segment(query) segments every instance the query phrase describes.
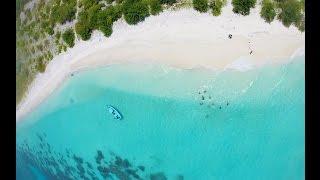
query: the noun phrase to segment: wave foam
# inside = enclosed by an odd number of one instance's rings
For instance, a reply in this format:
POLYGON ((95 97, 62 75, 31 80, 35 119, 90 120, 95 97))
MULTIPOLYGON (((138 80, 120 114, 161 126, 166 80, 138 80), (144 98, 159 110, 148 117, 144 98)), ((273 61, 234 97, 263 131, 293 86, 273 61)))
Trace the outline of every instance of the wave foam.
POLYGON ((248 58, 241 57, 234 61, 230 64, 225 67, 225 70, 229 69, 233 69, 241 71, 245 71, 249 70, 253 68, 253 64, 250 62, 248 58))

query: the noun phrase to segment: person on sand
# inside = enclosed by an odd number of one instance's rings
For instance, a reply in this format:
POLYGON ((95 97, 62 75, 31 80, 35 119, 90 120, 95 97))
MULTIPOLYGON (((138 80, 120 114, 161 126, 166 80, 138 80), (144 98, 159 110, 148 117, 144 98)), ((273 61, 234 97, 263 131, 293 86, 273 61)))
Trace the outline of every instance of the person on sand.
POLYGON ((253 50, 251 48, 251 42, 249 40, 248 44, 249 42, 249 47, 250 53, 249 51, 250 56, 253 52, 253 50))

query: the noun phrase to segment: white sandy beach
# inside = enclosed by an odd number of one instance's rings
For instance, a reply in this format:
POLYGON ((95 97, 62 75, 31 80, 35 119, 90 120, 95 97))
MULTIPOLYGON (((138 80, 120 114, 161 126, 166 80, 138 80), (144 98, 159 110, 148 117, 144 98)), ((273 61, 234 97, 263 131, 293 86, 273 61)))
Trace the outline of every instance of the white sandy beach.
POLYGON ((99 66, 104 66, 117 63, 133 62, 138 63, 156 63, 183 68, 193 68, 202 67, 217 70, 221 70, 231 68, 242 70, 270 63, 286 63, 290 56, 304 52, 305 39, 304 34, 294 27, 286 28, 277 20, 270 24, 266 23, 260 17, 259 13, 261 8, 258 4, 255 9, 252 9, 249 16, 242 16, 233 13, 230 1, 227 6, 223 8, 221 16, 215 17, 209 13, 201 14, 192 9, 183 9, 176 11, 166 11, 157 16, 148 17, 145 21, 135 26, 130 26, 122 19, 116 22, 113 27, 113 33, 111 37, 105 38, 101 32, 95 31, 89 41, 80 41, 71 49, 55 57, 48 65, 45 73, 39 74, 31 85, 26 96, 16 109, 16 121, 18 121, 27 113, 37 106, 57 88, 62 81, 72 72, 85 68, 93 68, 99 66), (228 39, 228 34, 233 34, 232 39, 228 39), (250 55, 250 50, 254 52, 250 55))

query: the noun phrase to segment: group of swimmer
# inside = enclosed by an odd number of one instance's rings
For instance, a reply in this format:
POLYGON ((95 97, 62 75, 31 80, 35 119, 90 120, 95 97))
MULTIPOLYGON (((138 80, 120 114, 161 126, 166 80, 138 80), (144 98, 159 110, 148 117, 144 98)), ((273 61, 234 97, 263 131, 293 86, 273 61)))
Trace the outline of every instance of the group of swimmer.
MULTIPOLYGON (((208 92, 205 90, 202 91, 199 91, 198 94, 201 95, 201 100, 199 104, 200 105, 202 106, 202 104, 203 106, 206 99, 205 94, 208 92)), ((215 103, 214 102, 210 102, 212 98, 210 94, 207 98, 209 99, 209 100, 208 108, 212 108, 210 107, 215 106, 215 103)), ((227 106, 229 106, 229 102, 227 100, 226 105, 227 106)), ((222 109, 222 107, 220 104, 219 109, 222 109)))

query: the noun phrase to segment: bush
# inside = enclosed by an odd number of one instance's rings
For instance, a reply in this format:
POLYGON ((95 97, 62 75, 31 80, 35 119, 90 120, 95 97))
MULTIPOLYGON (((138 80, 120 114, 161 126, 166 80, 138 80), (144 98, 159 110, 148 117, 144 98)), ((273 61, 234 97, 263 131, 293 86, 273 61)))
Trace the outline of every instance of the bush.
POLYGON ((160 3, 163 4, 171 5, 177 2, 176 0, 160 0, 160 3))
POLYGON ((193 0, 193 8, 198 11, 201 12, 207 12, 208 8, 208 0, 193 0))
POLYGON ((118 5, 112 6, 113 8, 113 21, 115 21, 121 18, 122 17, 123 9, 122 5, 120 4, 116 4, 118 5))
POLYGON ((112 34, 112 26, 115 21, 122 17, 122 5, 108 6, 105 10, 101 10, 102 5, 97 3, 93 3, 96 1, 86 0, 82 0, 83 5, 86 9, 80 13, 79 16, 79 20, 76 24, 75 28, 76 32, 83 40, 87 40, 91 37, 91 33, 94 29, 98 29, 102 31, 104 35, 108 37, 112 34))
POLYGON ((99 13, 98 18, 98 22, 99 30, 101 30, 107 38, 108 37, 112 34, 112 29, 113 21, 112 16, 113 18, 111 11, 113 11, 109 8, 108 8, 104 10, 99 13))
POLYGON ((117 21, 122 15, 122 10, 120 5, 115 5, 117 6, 110 6, 106 8, 106 9, 99 12, 98 17, 98 24, 99 30, 101 30, 104 34, 107 38, 108 37, 112 34, 112 28, 113 22, 117 21))
POLYGON ((221 14, 221 10, 225 2, 226 1, 220 0, 213 0, 215 1, 211 2, 209 6, 212 10, 212 14, 215 16, 219 16, 221 14))
MULTIPOLYGON (((80 36, 82 40, 86 40, 90 39, 92 30, 93 30, 91 26, 90 25, 90 20, 89 15, 87 11, 81 11, 83 12, 79 13, 78 21, 75 25, 75 29, 76 33, 80 36)), ((93 24, 92 22, 91 25, 93 24)))
POLYGON ((300 2, 296 0, 288 0, 280 4, 280 7, 281 11, 278 17, 280 19, 284 26, 288 27, 292 24, 300 24, 300 20, 301 21, 303 16, 302 13, 302 7, 300 2))
POLYGON ((62 51, 62 45, 59 45, 58 48, 57 52, 58 50, 58 54, 60 54, 62 51))
POLYGON ((106 9, 99 12, 98 17, 98 25, 104 24, 104 22, 109 21, 113 22, 112 23, 116 21, 121 18, 122 14, 122 10, 120 5, 115 5, 117 6, 110 6, 106 8, 106 9))
POLYGON ((56 39, 60 40, 61 34, 61 33, 62 32, 58 31, 55 36, 56 38, 56 39))
POLYGON ((73 47, 74 45, 75 35, 73 29, 69 29, 65 31, 62 35, 63 40, 67 43, 69 47, 73 47))
POLYGON ((45 71, 46 67, 46 65, 44 61, 42 56, 41 56, 37 58, 36 70, 41 73, 43 73, 45 71))
POLYGON ((133 25, 145 20, 145 18, 149 16, 149 12, 148 5, 140 0, 126 0, 123 4, 123 10, 124 18, 128 24, 133 25))
POLYGON ((93 6, 94 5, 98 4, 96 0, 80 0, 80 7, 81 7, 85 8, 83 9, 86 10, 93 6))
POLYGON ((262 4, 262 8, 260 14, 261 16, 266 22, 271 23, 274 19, 276 15, 275 7, 274 3, 269 0, 263 0, 262 4))
POLYGON ((249 15, 250 13, 250 8, 254 8, 256 3, 256 0, 232 0, 233 10, 234 13, 237 13, 243 15, 249 15))
POLYGON ((66 52, 67 48, 67 46, 63 46, 63 51, 66 52))
POLYGON ((18 18, 20 14, 23 10, 25 5, 29 0, 16 0, 16 18, 18 18))
POLYGON ((296 24, 296 26, 298 29, 299 30, 302 32, 306 31, 305 30, 305 20, 304 19, 299 22, 301 23, 296 24))
POLYGON ((111 4, 116 0, 106 0, 107 4, 111 4))
POLYGON ((108 25, 106 26, 102 26, 99 28, 103 33, 106 37, 112 36, 111 35, 113 31, 112 28, 112 25, 108 25))
POLYGON ((158 0, 152 0, 150 1, 150 5, 151 11, 149 12, 153 15, 156 15, 160 13, 162 11, 162 7, 160 1, 158 0))
POLYGON ((305 0, 301 0, 300 2, 302 10, 305 11, 305 0))
POLYGON ((54 31, 53 26, 49 25, 50 26, 46 27, 45 31, 50 35, 53 35, 54 33, 54 31))
POLYGON ((98 27, 98 18, 99 12, 101 8, 101 5, 99 4, 97 4, 92 6, 86 11, 87 15, 86 13, 87 20, 89 24, 88 24, 91 30, 92 29, 97 29, 98 27))
POLYGON ((115 0, 117 4, 121 4, 124 0, 115 0))
POLYGON ((80 36, 82 40, 86 40, 90 39, 92 30, 89 28, 88 24, 87 24, 83 22, 77 22, 75 25, 75 29, 76 33, 80 36))
POLYGON ((54 24, 58 22, 59 23, 63 24, 68 21, 73 21, 71 20, 75 19, 76 9, 76 0, 67 0, 62 3, 63 4, 58 3, 61 1, 57 1, 56 4, 53 5, 51 14, 50 21, 54 24))
POLYGON ((44 30, 47 34, 52 35, 54 34, 54 31, 53 26, 54 28, 53 24, 52 24, 48 21, 43 21, 45 22, 41 22, 40 25, 41 30, 44 30))
POLYGON ((47 55, 48 59, 51 60, 53 59, 53 56, 50 51, 49 51, 47 55))

